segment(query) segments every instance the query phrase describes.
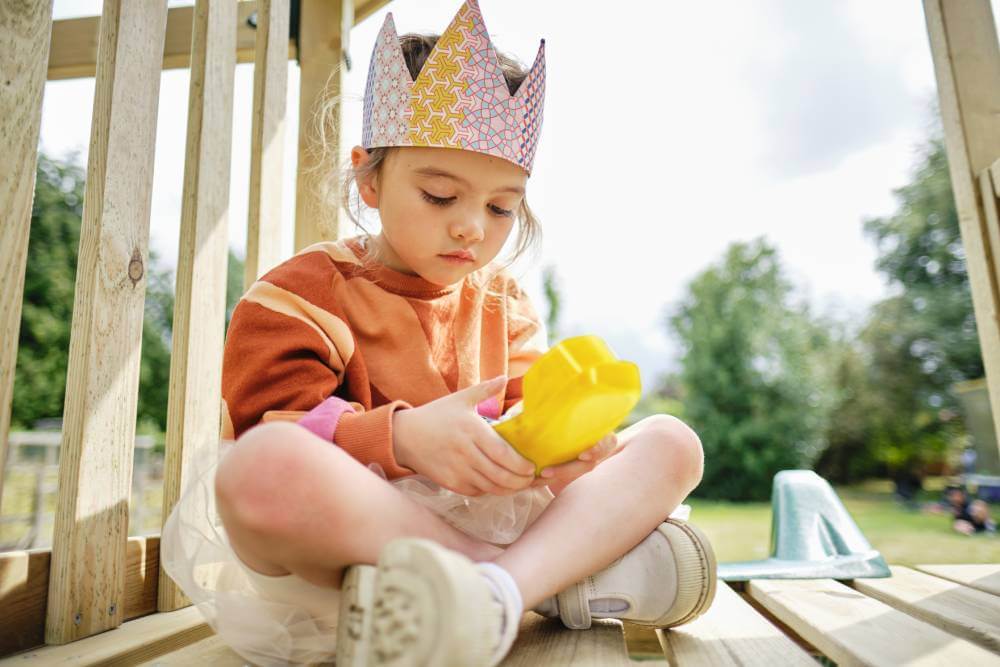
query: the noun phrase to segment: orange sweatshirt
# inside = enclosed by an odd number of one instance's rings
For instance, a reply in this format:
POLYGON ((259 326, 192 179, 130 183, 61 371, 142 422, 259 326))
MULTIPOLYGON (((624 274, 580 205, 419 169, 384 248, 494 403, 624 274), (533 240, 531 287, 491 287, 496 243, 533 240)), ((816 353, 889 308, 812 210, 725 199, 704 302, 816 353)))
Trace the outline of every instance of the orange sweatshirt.
MULTIPOLYGON (((494 276, 485 287, 468 278, 460 284, 443 287, 380 265, 364 268, 360 259, 365 252, 359 238, 314 244, 282 263, 253 284, 235 308, 226 337, 222 377, 223 419, 222 438, 233 439, 261 421, 293 420, 344 449, 363 464, 378 463, 390 479, 413 472, 396 464, 392 444, 392 415, 396 410, 414 407, 505 373, 510 379, 503 394, 478 406, 480 414, 496 418, 521 398, 521 376, 545 350, 545 331, 527 296, 506 271, 494 276), (487 297, 487 291, 502 295, 498 298, 487 297)), ((474 275, 486 276, 496 268, 490 265, 474 275)))

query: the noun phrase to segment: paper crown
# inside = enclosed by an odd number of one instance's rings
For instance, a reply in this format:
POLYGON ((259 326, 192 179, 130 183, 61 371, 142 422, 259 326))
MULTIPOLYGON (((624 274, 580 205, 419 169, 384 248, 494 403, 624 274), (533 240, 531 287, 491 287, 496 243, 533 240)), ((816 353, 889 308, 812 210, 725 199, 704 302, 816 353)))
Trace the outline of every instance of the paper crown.
POLYGON ((414 81, 406 65, 391 12, 387 15, 374 47, 365 92, 362 144, 366 148, 393 146, 428 146, 464 149, 501 157, 522 167, 530 174, 541 128, 545 83, 544 39, 532 67, 514 95, 510 92, 476 0, 465 0, 455 17, 436 43, 414 81))

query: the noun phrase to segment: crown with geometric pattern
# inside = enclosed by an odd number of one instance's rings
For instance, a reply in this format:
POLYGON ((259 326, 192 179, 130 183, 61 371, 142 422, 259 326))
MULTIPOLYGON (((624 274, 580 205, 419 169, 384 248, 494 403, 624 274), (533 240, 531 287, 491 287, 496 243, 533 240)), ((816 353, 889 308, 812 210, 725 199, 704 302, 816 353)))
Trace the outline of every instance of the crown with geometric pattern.
POLYGON ((387 15, 374 47, 365 91, 362 145, 367 149, 391 146, 426 146, 455 148, 480 152, 506 159, 522 167, 530 174, 541 128, 545 83, 544 39, 531 69, 514 94, 510 92, 476 0, 465 0, 452 22, 439 38, 414 81, 407 68, 391 12, 387 15))

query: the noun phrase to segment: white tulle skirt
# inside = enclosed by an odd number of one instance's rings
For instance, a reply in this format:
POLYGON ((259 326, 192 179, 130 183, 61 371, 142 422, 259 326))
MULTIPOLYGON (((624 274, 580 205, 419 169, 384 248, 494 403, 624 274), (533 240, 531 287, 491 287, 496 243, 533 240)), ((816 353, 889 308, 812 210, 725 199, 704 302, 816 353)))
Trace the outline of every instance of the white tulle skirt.
MULTIPOLYGON (((331 662, 335 653, 336 628, 339 590, 314 585, 294 574, 275 577, 254 572, 235 555, 217 513, 214 494, 214 478, 219 462, 233 445, 226 441, 216 461, 196 461, 195 470, 163 528, 160 552, 161 565, 197 607, 217 634, 241 656, 260 666, 331 662)), ((529 488, 513 495, 468 497, 450 491, 419 475, 390 481, 397 488, 467 534, 501 546, 512 543, 538 517, 554 497, 548 487, 529 488)), ((384 477, 377 464, 372 469, 384 477)))

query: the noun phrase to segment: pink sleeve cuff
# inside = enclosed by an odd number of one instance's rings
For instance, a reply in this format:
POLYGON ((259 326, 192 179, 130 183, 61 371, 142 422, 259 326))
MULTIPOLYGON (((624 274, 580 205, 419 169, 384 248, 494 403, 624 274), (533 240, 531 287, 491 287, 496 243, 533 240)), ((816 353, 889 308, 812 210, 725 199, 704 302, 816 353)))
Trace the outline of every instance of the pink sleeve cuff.
POLYGON ((346 413, 354 414, 356 410, 345 400, 331 396, 297 420, 299 424, 326 441, 333 441, 335 432, 342 415, 346 413))

